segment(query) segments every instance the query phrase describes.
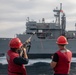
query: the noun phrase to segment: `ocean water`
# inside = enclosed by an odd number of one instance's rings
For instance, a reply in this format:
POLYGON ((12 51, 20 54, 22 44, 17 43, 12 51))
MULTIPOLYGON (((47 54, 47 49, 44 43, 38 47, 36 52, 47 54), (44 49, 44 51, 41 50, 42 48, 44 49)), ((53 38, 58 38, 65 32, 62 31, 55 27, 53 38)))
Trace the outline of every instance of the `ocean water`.
MULTIPOLYGON (((50 63, 51 61, 51 59, 46 59, 48 58, 44 59, 29 59, 29 61, 28 65, 31 65, 35 63, 40 62, 50 63)), ((7 64, 6 56, 2 56, 4 57, 0 57, 0 63, 3 64, 7 64)), ((72 57, 72 62, 76 62, 76 57, 72 57)))
MULTIPOLYGON (((50 59, 29 59, 29 63, 26 65, 24 66, 26 66, 27 74, 28 75, 53 75, 53 70, 50 66, 50 62, 53 60, 50 59)), ((7 63, 6 56, 2 56, 4 57, 0 57, 0 75, 8 75, 7 72, 7 63)), ((71 68, 70 75, 76 75, 76 59, 74 56, 72 59, 72 63, 71 68)))

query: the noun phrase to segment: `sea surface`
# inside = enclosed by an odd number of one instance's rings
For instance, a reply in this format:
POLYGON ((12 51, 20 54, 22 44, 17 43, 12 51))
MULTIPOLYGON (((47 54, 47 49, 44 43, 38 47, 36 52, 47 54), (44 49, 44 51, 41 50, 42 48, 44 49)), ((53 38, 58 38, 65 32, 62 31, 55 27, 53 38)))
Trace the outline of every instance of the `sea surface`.
MULTIPOLYGON (((26 65, 25 66, 27 70, 27 75, 53 75, 53 70, 50 66, 51 59, 29 59, 29 63, 26 65)), ((7 72, 7 66, 8 64, 7 63, 6 56, 2 56, 4 57, 0 57, 0 75, 8 75, 7 72)), ((76 57, 73 57, 72 60, 71 68, 70 75, 76 75, 76 57)))

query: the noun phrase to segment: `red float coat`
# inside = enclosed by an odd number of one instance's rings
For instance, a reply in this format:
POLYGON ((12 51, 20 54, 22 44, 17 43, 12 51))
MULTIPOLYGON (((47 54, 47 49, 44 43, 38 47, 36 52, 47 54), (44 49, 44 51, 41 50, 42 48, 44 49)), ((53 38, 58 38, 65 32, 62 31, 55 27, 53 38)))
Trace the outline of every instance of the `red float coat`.
POLYGON ((59 59, 55 68, 54 67, 55 74, 69 74, 70 69, 70 65, 72 56, 72 52, 68 50, 67 52, 61 52, 61 50, 60 50, 56 52, 58 55, 59 59))
POLYGON ((26 69, 24 65, 19 65, 15 64, 13 60, 15 59, 13 58, 19 57, 19 54, 14 52, 11 50, 10 49, 7 53, 7 57, 8 65, 8 75, 28 75, 26 73, 26 69))

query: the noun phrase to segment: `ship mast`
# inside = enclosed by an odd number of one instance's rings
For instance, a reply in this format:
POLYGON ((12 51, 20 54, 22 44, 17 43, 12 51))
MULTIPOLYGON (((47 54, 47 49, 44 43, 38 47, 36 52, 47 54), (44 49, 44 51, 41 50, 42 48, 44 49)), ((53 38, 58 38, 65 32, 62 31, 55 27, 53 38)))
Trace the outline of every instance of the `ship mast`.
POLYGON ((56 17, 56 23, 59 27, 60 25, 60 13, 62 9, 62 3, 60 3, 60 7, 59 11, 57 7, 55 7, 57 8, 52 11, 57 13, 53 15, 56 17))
POLYGON ((64 35, 65 37, 65 33, 66 23, 66 18, 64 13, 62 9, 62 3, 60 3, 60 9, 58 10, 57 8, 52 11, 56 12, 56 14, 54 15, 56 18, 56 25, 58 25, 61 29, 61 35, 64 35))
POLYGON ((66 18, 64 12, 61 19, 61 26, 62 30, 61 34, 64 36, 65 36, 65 32, 66 24, 66 18))
POLYGON ((76 22, 75 24, 75 32, 76 30, 76 22))

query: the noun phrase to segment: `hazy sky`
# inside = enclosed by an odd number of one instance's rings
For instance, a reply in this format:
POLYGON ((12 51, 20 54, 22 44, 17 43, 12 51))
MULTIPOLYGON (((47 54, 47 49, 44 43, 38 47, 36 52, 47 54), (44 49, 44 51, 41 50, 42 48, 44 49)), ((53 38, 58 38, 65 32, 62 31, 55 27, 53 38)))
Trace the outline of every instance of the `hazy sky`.
POLYGON ((25 26, 26 20, 28 16, 30 19, 30 20, 34 20, 38 21, 42 19, 43 18, 45 18, 45 21, 48 22, 52 22, 53 20, 54 19, 55 19, 53 15, 54 15, 53 10, 55 8, 60 6, 60 3, 62 3, 63 9, 64 13, 65 11, 66 17, 66 22, 67 28, 65 29, 70 30, 75 30, 76 16, 76 0, 0 0, 0 37, 14 37, 16 33, 17 34, 22 33, 24 32, 26 27, 25 26))

